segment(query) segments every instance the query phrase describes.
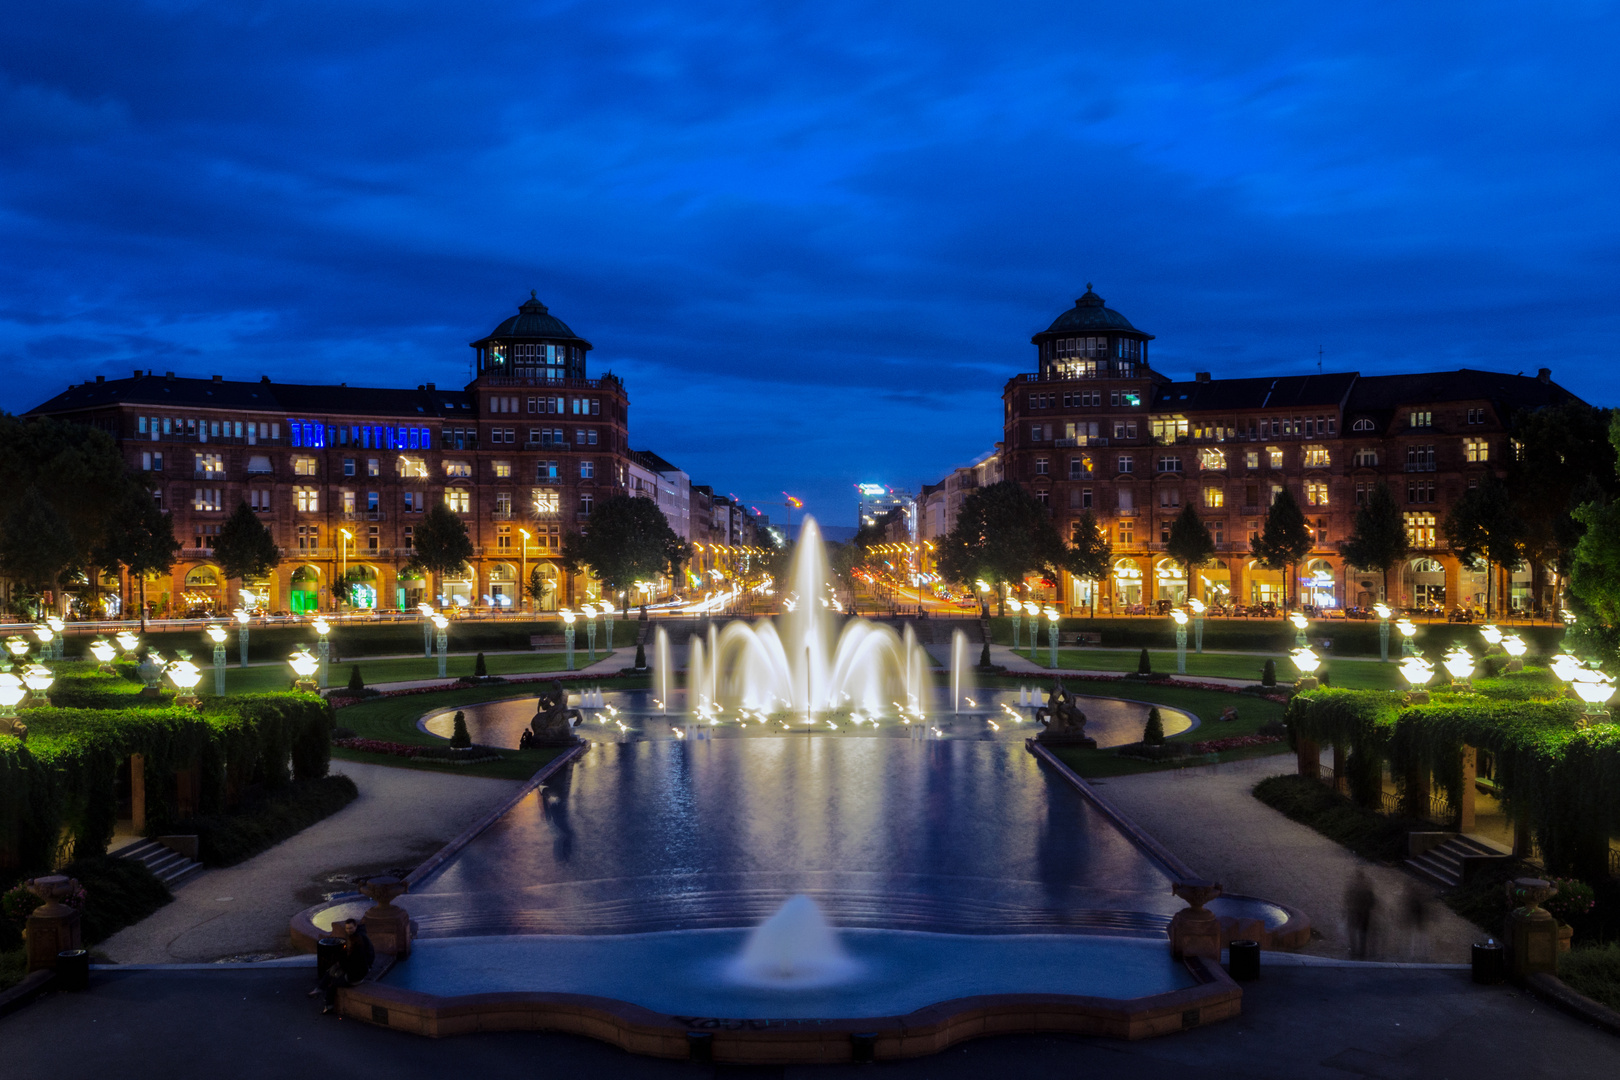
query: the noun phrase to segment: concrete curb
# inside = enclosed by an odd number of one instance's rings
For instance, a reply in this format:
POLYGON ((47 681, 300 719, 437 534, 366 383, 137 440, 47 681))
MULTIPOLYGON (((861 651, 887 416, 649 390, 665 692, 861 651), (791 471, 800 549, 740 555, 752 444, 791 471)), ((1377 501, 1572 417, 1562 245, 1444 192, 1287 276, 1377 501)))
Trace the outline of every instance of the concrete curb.
POLYGON ((1536 996, 1578 1019, 1584 1020, 1614 1035, 1620 1035, 1620 1013, 1579 993, 1553 974, 1537 973, 1526 977, 1525 984, 1536 996))
POLYGON ((6 991, 0 992, 0 1017, 6 1016, 28 1004, 45 991, 51 982, 54 972, 48 969, 31 972, 19 983, 6 991))

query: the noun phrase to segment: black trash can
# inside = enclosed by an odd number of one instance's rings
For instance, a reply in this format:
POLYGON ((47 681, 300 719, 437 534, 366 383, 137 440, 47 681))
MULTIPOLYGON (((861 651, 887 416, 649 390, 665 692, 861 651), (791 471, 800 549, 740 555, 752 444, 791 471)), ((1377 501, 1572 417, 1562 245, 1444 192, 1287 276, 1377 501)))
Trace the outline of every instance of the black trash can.
POLYGON ((687 1037, 690 1061, 704 1063, 713 1063, 713 1048, 714 1036, 712 1032, 689 1031, 687 1037))
POLYGON ((870 1063, 875 1061, 875 1048, 877 1036, 875 1032, 851 1033, 851 1041, 852 1061, 859 1063, 870 1063))
POLYGON ((86 991, 89 986, 89 953, 84 949, 63 950, 58 953, 54 979, 54 989, 66 991, 86 991))
POLYGON ((1503 983, 1506 978, 1506 962, 1504 946, 1500 943, 1489 939, 1486 943, 1474 944, 1472 948, 1472 981, 1478 984, 1490 985, 1503 983))
POLYGON ((329 970, 335 964, 341 961, 345 953, 347 941, 344 937, 330 935, 322 937, 317 940, 316 958, 316 972, 318 978, 329 970))
POLYGON ((1235 981, 1253 981, 1260 977, 1260 968, 1261 946, 1256 940, 1234 940, 1228 945, 1229 955, 1228 972, 1235 981))

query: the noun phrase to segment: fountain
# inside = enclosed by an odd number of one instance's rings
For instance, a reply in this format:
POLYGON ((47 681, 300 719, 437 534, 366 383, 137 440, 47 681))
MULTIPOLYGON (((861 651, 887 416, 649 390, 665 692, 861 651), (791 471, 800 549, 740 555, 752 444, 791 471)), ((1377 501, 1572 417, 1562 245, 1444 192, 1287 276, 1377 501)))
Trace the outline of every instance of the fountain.
POLYGON ((829 986, 854 978, 862 967, 846 955, 834 929, 826 920, 819 906, 811 897, 799 893, 786 901, 775 914, 751 931, 740 955, 729 965, 727 973, 732 981, 745 985, 787 989, 829 986))
POLYGON ((974 660, 970 657, 968 641, 965 632, 957 628, 952 635, 950 661, 950 677, 951 707, 953 714, 961 714, 964 702, 970 698, 974 689, 972 677, 974 660))

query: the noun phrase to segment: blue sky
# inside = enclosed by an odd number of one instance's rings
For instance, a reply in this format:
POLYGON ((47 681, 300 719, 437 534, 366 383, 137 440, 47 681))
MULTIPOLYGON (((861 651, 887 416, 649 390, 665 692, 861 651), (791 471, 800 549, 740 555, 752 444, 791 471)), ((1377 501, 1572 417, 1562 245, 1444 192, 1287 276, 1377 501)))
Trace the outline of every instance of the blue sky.
POLYGON ((829 523, 852 523, 857 480, 916 486, 989 448, 1000 435, 1000 385, 1033 363, 1029 341, 1092 282, 1112 306, 1155 335, 1154 366, 1177 378, 1314 370, 1320 347, 1328 370, 1553 367, 1555 378, 1594 403, 1614 403, 1620 128, 1614 70, 1620 15, 1613 4, 1304 4, 602 3, 56 2, 9 10, 0 56, 0 407, 20 411, 80 379, 145 367, 185 374, 387 385, 464 381, 473 341, 534 290, 595 348, 590 367, 626 377, 634 441, 770 512, 786 488, 829 523))

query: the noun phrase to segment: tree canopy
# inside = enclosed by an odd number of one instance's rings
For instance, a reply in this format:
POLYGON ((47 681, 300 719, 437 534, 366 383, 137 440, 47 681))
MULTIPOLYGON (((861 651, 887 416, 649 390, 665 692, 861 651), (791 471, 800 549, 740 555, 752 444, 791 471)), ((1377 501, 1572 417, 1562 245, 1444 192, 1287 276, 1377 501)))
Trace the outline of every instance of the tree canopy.
MULTIPOLYGON (((1087 509, 1073 525, 1071 540, 1064 557, 1064 567, 1077 578, 1094 582, 1102 581, 1107 578, 1112 560, 1112 548, 1106 529, 1100 526, 1091 510, 1087 509)), ((1092 590, 1094 612, 1095 606, 1096 588, 1092 590)))
POLYGON ((1216 549, 1212 536, 1192 505, 1188 503, 1172 523, 1168 542, 1165 549, 1167 554, 1181 564, 1187 572, 1189 584, 1193 581, 1199 568, 1210 560, 1216 549))
POLYGON ((437 577, 460 570, 473 556, 474 548, 464 523, 459 516, 442 503, 435 503, 426 511, 421 522, 416 525, 413 533, 414 551, 410 566, 437 577))
POLYGON ((1565 575, 1582 530, 1574 512, 1581 504, 1620 494, 1616 448, 1609 436, 1615 411, 1573 402, 1517 413, 1512 420, 1511 433, 1517 450, 1508 459, 1506 485, 1514 512, 1524 527, 1519 541, 1524 554, 1536 567, 1549 564, 1565 575))
POLYGON ((1378 570, 1385 578, 1384 596, 1388 596, 1388 572, 1405 558, 1409 545, 1402 512, 1387 484, 1378 483, 1370 494, 1368 501, 1357 510, 1352 536, 1340 545, 1346 561, 1353 567, 1363 571, 1378 570))
POLYGON ((264 526, 255 512, 244 502, 239 502, 238 507, 221 527, 214 541, 213 554, 225 576, 234 579, 245 579, 258 577, 270 571, 279 562, 280 554, 269 529, 264 526))
POLYGON ((102 566, 122 565, 138 583, 143 630, 146 616, 145 583, 148 576, 169 572, 182 546, 174 536, 171 517, 156 505, 151 493, 138 484, 131 484, 110 509, 101 541, 92 553, 93 561, 102 566))
POLYGON ((981 578, 996 586, 1021 583, 1027 574, 1038 570, 1053 573, 1065 562, 1066 548, 1044 506, 1015 482, 1003 481, 976 489, 964 500, 953 529, 940 541, 938 557, 939 572, 948 580, 967 586, 981 578))
MULTIPOLYGON (((1294 568, 1310 551, 1314 544, 1314 537, 1300 507, 1287 488, 1283 487, 1277 494, 1270 507, 1261 534, 1251 542, 1251 551, 1255 559, 1269 569, 1289 572, 1288 577, 1295 577, 1294 568)), ((1292 590, 1285 579, 1284 597, 1286 601, 1292 590)))
POLYGON ((689 552, 656 504, 648 498, 617 495, 596 503, 583 533, 571 534, 566 550, 571 561, 588 568, 594 576, 614 592, 627 590, 640 580, 653 580, 673 569, 676 573, 689 552))
POLYGON ((1482 558, 1487 565, 1487 611, 1493 608, 1495 575, 1489 572, 1492 566, 1516 568, 1522 561, 1519 545, 1526 528, 1513 507, 1507 488, 1493 473, 1485 472, 1477 486, 1469 489, 1452 506, 1442 523, 1442 530, 1451 549, 1466 566, 1482 558))

